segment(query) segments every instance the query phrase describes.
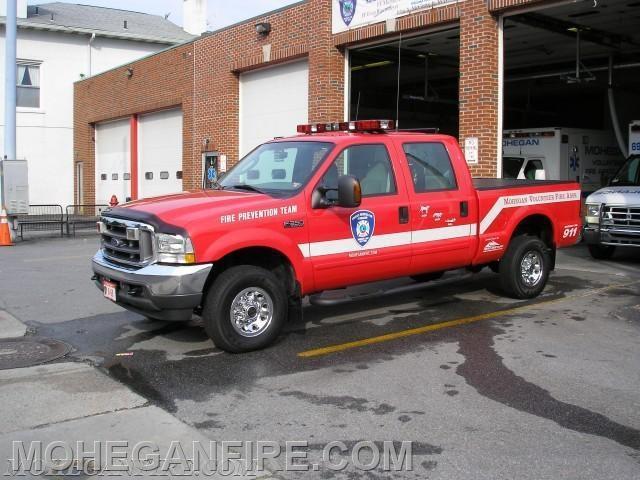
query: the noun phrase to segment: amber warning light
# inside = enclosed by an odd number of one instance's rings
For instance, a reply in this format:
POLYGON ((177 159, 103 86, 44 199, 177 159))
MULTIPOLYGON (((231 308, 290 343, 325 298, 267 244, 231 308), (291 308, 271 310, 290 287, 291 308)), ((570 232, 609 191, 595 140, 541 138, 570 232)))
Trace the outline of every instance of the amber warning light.
POLYGON ((298 125, 297 132, 303 134, 310 134, 332 132, 381 132, 395 129, 395 121, 391 120, 361 120, 359 121, 322 123, 298 125))

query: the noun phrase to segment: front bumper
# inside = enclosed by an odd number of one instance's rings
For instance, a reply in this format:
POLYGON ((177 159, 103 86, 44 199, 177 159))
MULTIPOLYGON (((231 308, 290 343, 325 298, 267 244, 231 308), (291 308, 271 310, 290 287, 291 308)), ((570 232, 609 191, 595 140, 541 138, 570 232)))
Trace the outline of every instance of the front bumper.
POLYGON ((93 258, 92 265, 96 286, 102 290, 102 281, 106 279, 117 284, 116 303, 124 308, 148 317, 163 320, 177 321, 190 320, 193 310, 201 305, 204 287, 213 264, 190 265, 183 265, 177 266, 153 264, 137 270, 125 268, 114 264, 105 259, 102 251, 98 251, 93 258))
POLYGON ((621 246, 640 247, 640 230, 626 229, 607 227, 600 228, 600 226, 586 225, 583 232, 585 242, 588 244, 597 244, 613 246, 621 246))

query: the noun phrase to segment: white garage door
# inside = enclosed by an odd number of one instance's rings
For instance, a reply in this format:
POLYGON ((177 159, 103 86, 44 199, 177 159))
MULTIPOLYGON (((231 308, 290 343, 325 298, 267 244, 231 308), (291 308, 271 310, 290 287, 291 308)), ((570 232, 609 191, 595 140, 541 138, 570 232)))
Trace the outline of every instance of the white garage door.
POLYGON ((296 134, 296 125, 307 123, 308 119, 308 61, 302 61, 247 73, 240 75, 240 157, 244 156, 258 145, 275 137, 296 134))
POLYGON ((139 197, 144 198, 182 192, 182 128, 183 118, 181 109, 175 109, 139 116, 138 133, 139 190, 139 197))
POLYGON ((108 204, 113 194, 123 204, 130 195, 130 123, 129 119, 96 124, 96 149, 95 153, 96 165, 95 171, 96 177, 96 204, 108 204))

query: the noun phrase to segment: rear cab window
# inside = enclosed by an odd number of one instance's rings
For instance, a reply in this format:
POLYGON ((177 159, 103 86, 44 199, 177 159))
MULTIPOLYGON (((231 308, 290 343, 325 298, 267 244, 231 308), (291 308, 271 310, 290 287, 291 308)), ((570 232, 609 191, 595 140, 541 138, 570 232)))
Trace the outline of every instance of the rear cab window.
POLYGON ((455 172, 449 155, 444 145, 439 142, 411 142, 402 144, 415 192, 420 193, 453 190, 458 190, 455 172))

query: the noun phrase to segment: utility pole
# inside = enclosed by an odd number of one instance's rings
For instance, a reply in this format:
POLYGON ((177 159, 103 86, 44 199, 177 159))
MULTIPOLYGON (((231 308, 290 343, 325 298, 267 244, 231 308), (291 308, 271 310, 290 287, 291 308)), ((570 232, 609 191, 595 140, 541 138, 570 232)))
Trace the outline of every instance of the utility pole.
MULTIPOLYGON (((16 86, 17 72, 16 58, 17 42, 17 0, 6 0, 5 49, 5 108, 4 117, 5 121, 4 134, 4 153, 3 158, 14 160, 16 159, 16 94, 17 90, 16 86)), ((4 198, 2 190, 2 180, 0 177, 0 210, 4 209, 4 198)))

